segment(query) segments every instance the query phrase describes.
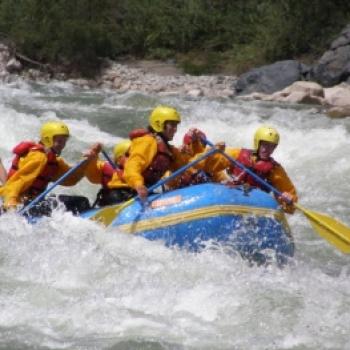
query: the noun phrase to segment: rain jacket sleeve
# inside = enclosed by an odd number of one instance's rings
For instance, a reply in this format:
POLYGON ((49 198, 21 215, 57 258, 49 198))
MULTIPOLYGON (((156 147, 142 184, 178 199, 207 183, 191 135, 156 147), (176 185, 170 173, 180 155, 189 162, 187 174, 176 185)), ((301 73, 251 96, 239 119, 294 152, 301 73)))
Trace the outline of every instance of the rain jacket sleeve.
POLYGON ((16 172, 4 185, 0 190, 0 194, 3 198, 5 207, 9 205, 15 205, 21 203, 21 195, 25 193, 30 187, 34 181, 44 169, 46 164, 47 160, 45 153, 34 151, 29 153, 19 161, 19 168, 16 172))
MULTIPOLYGON (((220 153, 214 153, 214 154, 205 159, 196 165, 196 168, 204 171, 212 177, 214 182, 221 182, 227 180, 227 176, 225 170, 230 169, 234 166, 229 160, 220 153)), ((232 158, 237 159, 240 152, 240 148, 226 148, 225 152, 232 158)), ((209 147, 204 152, 196 155, 192 160, 194 160, 199 157, 203 155, 204 153, 209 151, 209 147)))
MULTIPOLYGON (((289 193, 292 197, 293 202, 297 202, 298 200, 297 192, 295 187, 282 166, 278 164, 273 168, 268 177, 268 180, 271 184, 275 188, 282 193, 285 192, 289 193)), ((293 213, 295 209, 294 208, 293 206, 286 204, 286 203, 279 200, 279 201, 283 208, 285 212, 289 213, 293 213)))
POLYGON ((193 157, 189 154, 183 152, 178 148, 174 146, 172 146, 171 149, 173 156, 173 161, 170 166, 170 170, 173 172, 187 164, 191 161, 193 157))
POLYGON ((130 188, 130 186, 129 185, 125 183, 125 181, 121 178, 120 177, 117 172, 114 172, 111 180, 108 182, 107 187, 111 189, 124 188, 130 188))
POLYGON ((85 170, 85 175, 86 177, 91 183, 96 184, 102 184, 102 180, 103 176, 102 170, 104 165, 104 161, 101 161, 101 160, 97 158, 90 161, 85 170))
POLYGON ((278 165, 274 167, 269 176, 268 179, 272 185, 273 186, 278 190, 283 193, 283 192, 287 192, 293 196, 293 201, 297 201, 298 199, 296 190, 292 182, 284 169, 281 165, 278 165))
MULTIPOLYGON (((88 161, 83 164, 71 174, 62 182, 61 181, 60 185, 65 186, 73 186, 79 182, 85 175, 85 170, 88 165, 91 161, 88 161)), ((57 172, 53 178, 52 181, 56 181, 57 180, 68 171, 71 169, 71 166, 66 163, 63 158, 59 157, 57 159, 58 167, 57 172)))
MULTIPOLYGON (((196 157, 191 157, 195 154, 200 152, 203 148, 199 143, 201 142, 194 142, 191 146, 191 152, 185 151, 184 152, 183 148, 179 148, 172 146, 171 149, 173 156, 173 161, 170 166, 170 171, 165 174, 164 177, 167 177, 171 175, 171 172, 173 172, 189 163, 193 159, 196 157)), ((172 189, 182 187, 184 182, 190 183, 191 175, 197 172, 197 171, 193 166, 173 179, 167 182, 167 188, 172 189)))
POLYGON ((142 174, 148 167, 157 153, 157 143, 154 137, 150 135, 146 135, 141 137, 135 138, 132 142, 129 152, 129 156, 124 166, 124 179, 129 186, 135 189, 140 186, 144 186, 144 179, 142 174))
MULTIPOLYGON (((106 162, 101 160, 97 158, 91 161, 90 161, 86 168, 85 173, 86 178, 92 183, 94 184, 98 184, 102 185, 103 175, 103 168, 106 162)), ((111 180, 107 183, 108 188, 112 189, 121 188, 127 188, 129 187, 120 177, 117 172, 118 171, 115 171, 112 176, 111 180)))

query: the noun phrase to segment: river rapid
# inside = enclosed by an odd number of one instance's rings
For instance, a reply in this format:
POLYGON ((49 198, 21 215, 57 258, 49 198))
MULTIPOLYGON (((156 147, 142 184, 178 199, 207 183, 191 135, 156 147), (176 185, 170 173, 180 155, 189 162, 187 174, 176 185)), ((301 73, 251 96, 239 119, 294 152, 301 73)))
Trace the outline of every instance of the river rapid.
MULTIPOLYGON (((302 213, 287 217, 296 243, 295 258, 282 270, 274 264, 267 267, 251 267, 237 254, 227 254, 224 248, 210 246, 200 254, 167 248, 160 242, 151 242, 142 238, 118 233, 115 229, 105 229, 97 224, 58 210, 50 217, 35 225, 12 213, 0 216, 0 349, 173 349, 248 349, 252 350, 279 349, 350 349, 350 317, 350 260, 316 233, 302 213)), ((274 126, 280 131, 281 143, 273 155, 285 168, 298 189, 301 205, 325 213, 350 225, 350 119, 332 120, 312 106, 291 105, 233 100, 217 100, 151 96, 132 92, 121 94, 106 90, 82 90, 66 83, 34 84, 19 81, 0 86, 0 155, 6 165, 10 165, 12 148, 21 140, 36 139, 42 123, 53 119, 63 120, 71 129, 71 137, 62 155, 72 164, 79 160, 80 153, 96 141, 103 142, 110 155, 114 144, 126 136, 132 128, 146 126, 149 111, 160 103, 177 107, 184 117, 173 144, 180 144, 184 132, 190 127, 196 126, 205 132, 212 142, 224 141, 231 146, 251 147, 253 132, 262 123, 274 126)), ((72 189, 61 188, 56 192, 82 194, 93 200, 98 189, 84 180, 72 189)))

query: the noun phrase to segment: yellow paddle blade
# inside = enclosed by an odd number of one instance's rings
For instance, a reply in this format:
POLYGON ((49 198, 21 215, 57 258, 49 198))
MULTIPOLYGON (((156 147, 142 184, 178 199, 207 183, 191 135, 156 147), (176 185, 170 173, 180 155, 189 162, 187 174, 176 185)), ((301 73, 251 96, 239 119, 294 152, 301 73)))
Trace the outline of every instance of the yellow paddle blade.
POLYGON ((312 226, 317 233, 337 248, 344 253, 350 253, 350 228, 338 221, 324 214, 309 210, 295 203, 294 205, 297 209, 301 210, 310 221, 312 226))
POLYGON ((100 209, 100 210, 93 215, 90 219, 100 222, 106 226, 109 226, 115 219, 120 212, 125 208, 133 203, 135 199, 131 197, 131 199, 121 204, 119 204, 100 209))

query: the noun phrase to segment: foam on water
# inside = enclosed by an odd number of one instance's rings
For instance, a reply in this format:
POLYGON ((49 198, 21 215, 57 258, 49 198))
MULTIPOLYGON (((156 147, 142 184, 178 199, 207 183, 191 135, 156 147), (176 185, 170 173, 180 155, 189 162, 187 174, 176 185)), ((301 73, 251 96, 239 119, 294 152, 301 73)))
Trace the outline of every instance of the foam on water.
MULTIPOLYGON (((57 210, 51 218, 46 218, 32 226, 13 212, 0 216, 0 349, 40 348, 63 349, 322 349, 349 349, 350 316, 347 311, 350 303, 349 260, 317 235, 300 212, 288 218, 296 243, 296 255, 290 265, 280 271, 274 264, 266 268, 251 267, 234 252, 226 248, 210 244, 202 254, 195 254, 176 249, 168 249, 160 242, 152 242, 136 236, 121 234, 114 229, 107 230, 96 224, 57 210)), ((262 123, 272 124, 280 130, 281 140, 275 158, 284 165, 299 190, 301 203, 308 208, 326 212, 350 225, 349 190, 349 120, 331 120, 313 108, 235 101, 186 100, 173 97, 158 98, 136 94, 118 95, 109 91, 91 91, 79 90, 67 84, 53 84, 38 86, 19 83, 15 86, 0 87, 1 155, 8 165, 11 158, 10 151, 18 141, 35 138, 42 122, 54 118, 62 119, 70 125, 72 136, 63 155, 73 163, 79 159, 79 153, 95 141, 104 141, 109 150, 120 137, 125 137, 128 125, 142 126, 149 110, 156 104, 169 103, 179 108, 184 117, 174 143, 179 145, 183 133, 191 126, 200 127, 212 142, 225 140, 228 145, 250 147, 254 130, 262 123), (103 116, 97 112, 102 107, 103 116)), ((61 191, 88 195, 91 200, 98 189, 84 181, 75 188, 61 191)))

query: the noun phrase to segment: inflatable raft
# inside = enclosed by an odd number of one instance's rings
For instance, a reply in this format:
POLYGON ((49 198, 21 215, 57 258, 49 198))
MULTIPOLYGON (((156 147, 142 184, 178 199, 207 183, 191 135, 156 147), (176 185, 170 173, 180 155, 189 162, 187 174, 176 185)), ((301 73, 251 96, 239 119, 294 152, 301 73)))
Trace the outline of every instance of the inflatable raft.
MULTIPOLYGON (((192 251, 198 251, 204 248, 208 243, 215 244, 229 245, 245 257, 250 259, 264 261, 266 257, 272 254, 281 262, 294 255, 294 245, 287 222, 275 199, 269 194, 258 189, 230 188, 220 184, 207 183, 149 196, 147 204, 142 204, 138 199, 121 211, 110 225, 119 231, 139 235, 151 240, 162 240, 168 246, 184 247, 192 251)), ((81 214, 85 218, 91 218, 98 209, 94 209, 81 214)))

